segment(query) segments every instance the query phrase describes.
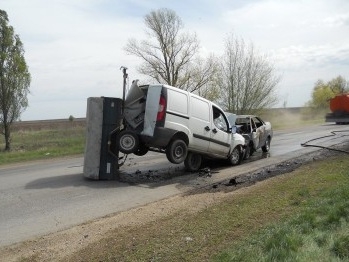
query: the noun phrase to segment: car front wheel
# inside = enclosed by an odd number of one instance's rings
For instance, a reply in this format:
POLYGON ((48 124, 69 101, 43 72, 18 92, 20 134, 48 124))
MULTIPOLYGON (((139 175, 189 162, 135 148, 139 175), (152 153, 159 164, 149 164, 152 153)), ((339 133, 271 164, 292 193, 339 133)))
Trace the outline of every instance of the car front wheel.
POLYGON ((265 152, 269 152, 270 148, 270 137, 268 137, 266 141, 264 146, 262 146, 262 151, 265 152))
POLYGON ((247 146, 246 147, 244 155, 244 159, 246 160, 249 159, 251 155, 251 151, 252 151, 250 146, 249 145, 247 146))

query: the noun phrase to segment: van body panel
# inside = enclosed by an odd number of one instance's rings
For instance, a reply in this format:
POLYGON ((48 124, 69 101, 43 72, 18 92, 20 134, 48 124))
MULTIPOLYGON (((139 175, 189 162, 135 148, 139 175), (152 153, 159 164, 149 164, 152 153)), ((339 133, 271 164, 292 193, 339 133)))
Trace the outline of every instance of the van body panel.
POLYGON ((161 127, 155 127, 154 131, 154 135, 152 137, 148 136, 142 136, 142 141, 147 145, 150 147, 156 147, 160 149, 162 149, 166 147, 172 138, 178 131, 173 129, 161 127))
POLYGON ((177 130, 177 131, 185 133, 188 136, 190 133, 190 131, 188 127, 188 119, 185 119, 185 121, 175 121, 182 118, 178 117, 175 117, 167 116, 164 128, 167 128, 177 130))
POLYGON ((179 115, 188 116, 188 110, 189 98, 188 93, 179 89, 173 89, 168 87, 170 86, 165 86, 163 87, 167 89, 167 110, 171 112, 179 115))

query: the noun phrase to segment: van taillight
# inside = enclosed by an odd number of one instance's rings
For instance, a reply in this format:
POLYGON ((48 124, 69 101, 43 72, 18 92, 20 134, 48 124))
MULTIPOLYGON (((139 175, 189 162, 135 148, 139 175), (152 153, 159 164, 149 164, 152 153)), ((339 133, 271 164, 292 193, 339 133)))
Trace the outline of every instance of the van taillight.
POLYGON ((161 95, 159 102, 159 107, 157 117, 157 121, 160 121, 164 119, 166 106, 166 101, 164 97, 162 96, 161 95))

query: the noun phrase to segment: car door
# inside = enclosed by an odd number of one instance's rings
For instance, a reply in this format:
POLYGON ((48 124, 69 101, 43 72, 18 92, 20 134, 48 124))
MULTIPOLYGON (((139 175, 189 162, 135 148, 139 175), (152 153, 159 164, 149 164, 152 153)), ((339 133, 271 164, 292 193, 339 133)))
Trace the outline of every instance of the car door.
POLYGON ((229 129, 229 124, 227 119, 224 113, 218 108, 213 105, 211 109, 212 114, 211 115, 211 138, 209 146, 209 153, 211 154, 218 155, 224 157, 228 155, 230 150, 231 140, 231 133, 229 129))
POLYGON ((259 142, 258 147, 262 147, 265 143, 266 139, 266 134, 265 125, 263 121, 259 118, 257 117, 253 117, 252 120, 255 124, 256 128, 256 132, 259 137, 259 142))
POLYGON ((250 122, 252 138, 254 146, 254 148, 255 150, 259 148, 260 142, 260 136, 255 123, 253 119, 251 118, 250 117, 250 122))

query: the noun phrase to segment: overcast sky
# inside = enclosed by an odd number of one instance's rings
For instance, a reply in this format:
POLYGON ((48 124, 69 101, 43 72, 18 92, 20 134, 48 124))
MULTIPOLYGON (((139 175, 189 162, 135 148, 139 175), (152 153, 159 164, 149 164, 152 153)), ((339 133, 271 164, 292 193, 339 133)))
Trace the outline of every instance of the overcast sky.
POLYGON ((303 106, 310 98, 314 84, 319 78, 328 81, 340 74, 349 81, 349 0, 196 0, 180 0, 176 1, 154 0, 149 1, 135 0, 19 0, 0 0, 0 9, 5 10, 9 18, 9 23, 20 37, 24 45, 26 59, 32 78, 29 99, 29 107, 22 115, 21 120, 35 120, 67 118, 71 115, 75 117, 85 117, 87 97, 98 96, 122 97, 122 75, 121 66, 128 66, 129 80, 145 78, 137 73, 136 68, 141 62, 134 57, 125 54, 123 49, 129 38, 144 39, 144 16, 152 10, 166 8, 174 10, 184 23, 184 30, 196 32, 201 44, 201 55, 215 54, 222 55, 224 42, 228 34, 233 33, 248 42, 252 42, 259 53, 268 55, 282 78, 278 88, 279 102, 280 107, 285 104, 289 107, 303 106))

